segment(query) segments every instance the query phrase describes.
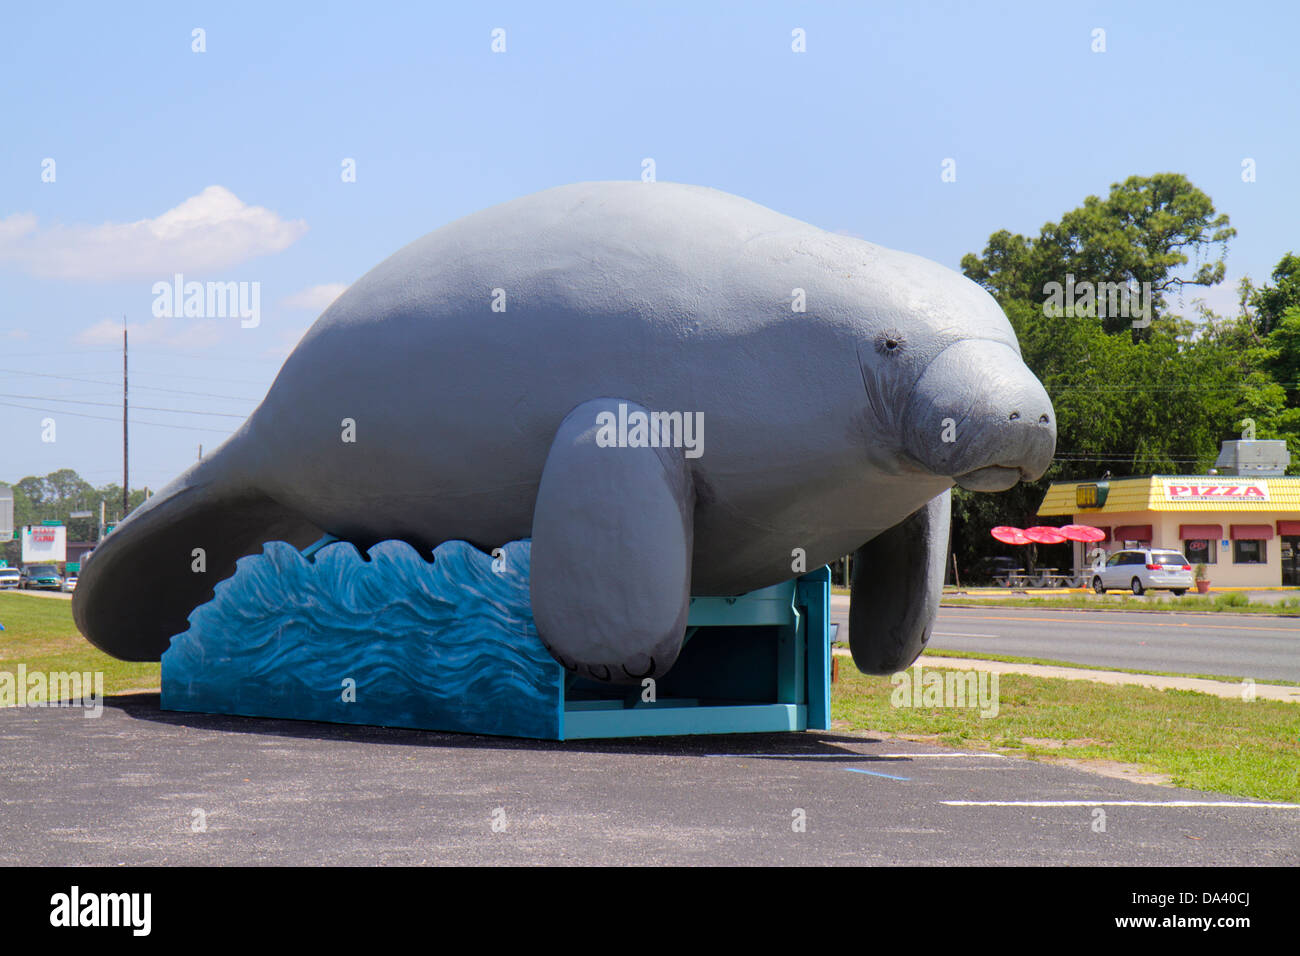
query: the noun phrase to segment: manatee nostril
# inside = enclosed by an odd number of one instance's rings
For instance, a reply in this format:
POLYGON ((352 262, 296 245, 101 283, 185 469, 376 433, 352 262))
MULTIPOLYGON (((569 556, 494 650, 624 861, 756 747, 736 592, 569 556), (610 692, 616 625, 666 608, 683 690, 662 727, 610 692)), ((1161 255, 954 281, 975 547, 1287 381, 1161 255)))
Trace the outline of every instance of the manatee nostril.
POLYGON ((1014 411, 1010 413, 1009 420, 1014 421, 1020 419, 1020 414, 1018 411, 1014 411))
POLYGON ((1039 416, 1039 422, 1044 424, 1049 423, 1049 417, 1046 413, 1039 416))

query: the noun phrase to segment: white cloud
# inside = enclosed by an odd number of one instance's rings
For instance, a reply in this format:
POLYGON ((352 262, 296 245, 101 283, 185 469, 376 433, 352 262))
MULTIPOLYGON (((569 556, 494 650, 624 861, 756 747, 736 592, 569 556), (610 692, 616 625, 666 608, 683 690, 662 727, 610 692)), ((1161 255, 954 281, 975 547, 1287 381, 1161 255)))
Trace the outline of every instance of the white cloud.
MULTIPOLYGON (((157 318, 144 323, 127 323, 131 344, 155 344, 188 349, 209 347, 223 341, 230 320, 216 319, 170 318, 157 318)), ((85 329, 75 337, 77 345, 119 345, 122 340, 122 325, 119 320, 106 319, 85 329)), ((238 331, 239 325, 236 321, 233 327, 238 331)))
POLYGON ((1 337, 14 340, 26 340, 30 338, 30 333, 25 329, 12 329, 4 333, 1 337))
POLYGON ((36 216, 19 212, 0 220, 0 261, 12 261, 32 275, 48 278, 102 280, 137 278, 155 279, 177 272, 203 273, 232 266, 259 255, 280 252, 307 232, 304 220, 285 220, 267 208, 247 205, 226 188, 213 185, 153 219, 97 225, 53 225, 40 229, 36 216))
POLYGON ((288 296, 282 300, 281 304, 287 308, 323 311, 349 287, 344 283, 329 283, 310 287, 288 296))
POLYGON ((17 241, 30 232, 36 229, 38 220, 36 216, 29 213, 25 214, 15 213, 4 219, 0 219, 0 247, 6 246, 17 241))

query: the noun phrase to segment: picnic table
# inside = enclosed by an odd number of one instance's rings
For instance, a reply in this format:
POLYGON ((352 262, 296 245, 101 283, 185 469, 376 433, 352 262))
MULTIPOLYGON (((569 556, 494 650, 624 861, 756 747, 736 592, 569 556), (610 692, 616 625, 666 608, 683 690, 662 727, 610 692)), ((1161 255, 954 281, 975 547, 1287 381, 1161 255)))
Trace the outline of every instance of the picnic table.
POLYGON ((1072 587, 1080 586, 1080 579, 1076 575, 1053 568, 1042 568, 1031 573, 1022 568, 1017 570, 998 573, 993 576, 1000 586, 1009 588, 1016 587, 1027 588, 1072 587))

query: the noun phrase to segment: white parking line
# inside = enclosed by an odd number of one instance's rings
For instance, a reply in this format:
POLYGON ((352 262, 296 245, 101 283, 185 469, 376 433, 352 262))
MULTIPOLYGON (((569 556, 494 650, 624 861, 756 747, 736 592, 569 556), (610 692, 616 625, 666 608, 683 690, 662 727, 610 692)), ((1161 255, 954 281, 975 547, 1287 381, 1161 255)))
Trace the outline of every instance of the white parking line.
POLYGON ((762 753, 728 753, 706 754, 707 757, 756 758, 820 758, 895 759, 930 758, 973 758, 1006 759, 1006 755, 993 753, 952 752, 954 753, 896 753, 874 754, 842 753, 838 754, 812 753, 788 753, 784 754, 762 753))
POLYGON ((937 758, 960 757, 996 759, 1007 759, 1006 755, 995 753, 980 753, 955 752, 951 753, 895 753, 879 754, 874 756, 885 758, 937 758))
POLYGON ((707 757, 732 758, 789 758, 814 759, 836 759, 849 758, 868 759, 873 758, 877 755, 865 755, 853 753, 834 754, 816 753, 787 753, 783 754, 767 753, 716 753, 703 755, 707 757))
POLYGON ((1131 807, 1199 807, 1281 809, 1300 809, 1300 804, 1257 803, 1234 801, 1114 801, 1060 800, 1058 801, 941 801, 942 805, 955 806, 1017 807, 1087 807, 1108 806, 1131 807))
POLYGON ((951 636, 960 637, 995 638, 1003 635, 988 634, 984 633, 947 632, 946 632, 932 632, 932 636, 937 637, 947 637, 951 636))

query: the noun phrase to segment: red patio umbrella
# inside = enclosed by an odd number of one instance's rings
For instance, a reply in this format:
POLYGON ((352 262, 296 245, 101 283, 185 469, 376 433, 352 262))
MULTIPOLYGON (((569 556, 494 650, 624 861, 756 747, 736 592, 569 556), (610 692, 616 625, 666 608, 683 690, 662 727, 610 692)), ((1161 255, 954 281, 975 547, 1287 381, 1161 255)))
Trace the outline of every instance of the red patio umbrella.
POLYGON ((1058 544, 1067 540, 1066 536, 1062 534, 1058 528, 1047 526, 1037 526, 1026 529, 1023 533, 1028 540, 1040 544, 1058 544))
POLYGON ((1006 544, 1023 545, 1031 543, 1031 539, 1026 536, 1025 532, 1018 528, 1007 526, 998 526, 991 529, 990 533, 996 539, 1006 544))
POLYGON ((1056 529, 1069 540, 1083 542, 1096 542, 1105 540, 1107 536, 1106 532, 1101 529, 1092 526, 1071 524, 1056 529))

